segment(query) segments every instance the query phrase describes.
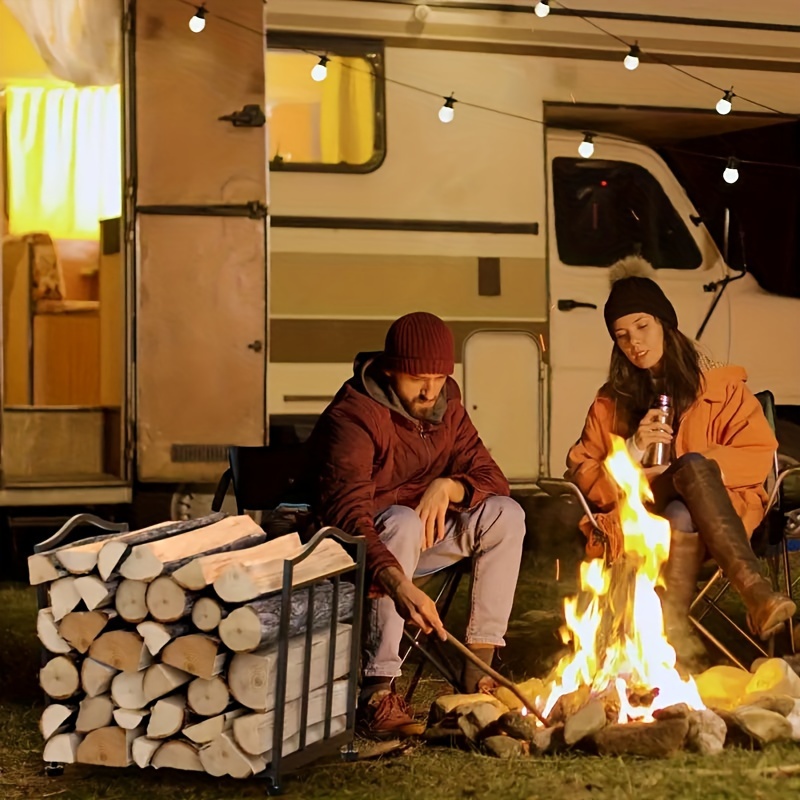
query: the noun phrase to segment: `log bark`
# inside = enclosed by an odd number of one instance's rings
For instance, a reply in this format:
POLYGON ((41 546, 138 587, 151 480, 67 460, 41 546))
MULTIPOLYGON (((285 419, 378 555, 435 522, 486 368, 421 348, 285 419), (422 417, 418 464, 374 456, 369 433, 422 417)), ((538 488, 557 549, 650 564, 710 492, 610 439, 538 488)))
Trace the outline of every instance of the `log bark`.
POLYGON ((187 690, 187 702, 191 710, 201 716, 208 717, 221 714, 230 704, 230 695, 227 684, 219 675, 209 679, 197 678, 189 683, 187 690))
POLYGON ((161 659, 162 663, 178 668, 195 676, 209 680, 219 673, 224 666, 226 654, 220 650, 220 642, 216 639, 203 634, 190 634, 174 640, 161 651, 161 659))
MULTIPOLYGON (((279 594, 235 609, 219 626, 219 634, 224 644, 234 652, 250 652, 277 641, 279 633, 282 599, 279 594)), ((330 623, 333 599, 333 584, 326 582, 314 587, 312 628, 317 630, 330 623)), ((308 620, 309 592, 307 588, 292 593, 288 636, 295 636, 306 631, 308 620)), ((352 617, 354 589, 352 584, 340 583, 338 618, 340 622, 352 617)))
MULTIPOLYGON (((258 711, 269 711, 274 707, 278 652, 277 646, 273 645, 253 653, 237 654, 232 658, 228 668, 228 683, 231 694, 242 706, 258 711)), ((290 640, 289 645, 286 702, 296 699, 302 690, 305 635, 301 635, 290 640)), ((327 682, 329 630, 324 630, 313 634, 309 686, 309 690, 313 690, 327 682)), ((351 670, 350 656, 351 626, 340 623, 337 629, 333 679, 342 677, 351 670)))
POLYGON ((165 742, 153 755, 150 762, 154 768, 171 768, 183 770, 204 772, 204 768, 198 754, 197 748, 191 743, 178 740, 173 740, 165 742))
POLYGON ((41 670, 39 674, 40 686, 49 697, 58 700, 68 699, 76 694, 80 686, 80 676, 74 661, 69 656, 61 655, 50 660, 41 670))
POLYGON ((134 740, 132 747, 132 757, 137 766, 144 768, 150 765, 153 757, 161 746, 165 743, 160 740, 150 739, 144 736, 140 736, 134 740))
POLYGON ((75 578, 75 587, 79 595, 88 610, 94 610, 98 608, 102 608, 113 604, 116 590, 120 580, 113 580, 105 582, 95 575, 88 575, 75 578))
POLYGON ((150 541, 154 541, 189 532, 215 523, 225 518, 227 514, 220 512, 216 512, 201 518, 179 521, 170 521, 143 529, 115 536, 104 544, 98 555, 98 572, 103 580, 108 580, 122 560, 127 557, 132 547, 150 541))
POLYGON ((172 577, 178 584, 187 589, 198 591, 207 587, 230 566, 234 564, 248 564, 281 560, 297 556, 303 547, 298 533, 291 533, 252 547, 242 552, 224 553, 194 557, 183 566, 173 571, 172 577))
POLYGON ((147 727, 146 736, 152 739, 162 739, 167 738, 179 732, 184 726, 186 722, 186 700, 185 696, 177 694, 160 699, 154 704, 147 727))
POLYGON ((113 680, 118 671, 114 668, 96 661, 89 657, 86 657, 81 666, 81 685, 88 696, 93 697, 105 693, 109 691, 113 680))
POLYGON ((115 767, 126 767, 132 763, 132 745, 135 739, 143 733, 142 729, 130 731, 117 727, 104 727, 93 731, 86 735, 78 747, 76 757, 78 763, 115 767))
POLYGON ((190 739, 197 744, 208 744, 224 732, 230 729, 233 724, 235 719, 245 713, 245 709, 237 707, 225 713, 201 721, 183 729, 183 735, 190 739))
POLYGON ((50 653, 59 654, 64 654, 68 653, 73 649, 69 642, 64 639, 61 635, 54 619, 53 613, 50 608, 38 610, 37 619, 37 635, 41 643, 50 653))
POLYGON ((161 576, 148 585, 146 597, 146 603, 149 611, 153 618, 161 622, 174 622, 184 617, 190 612, 197 597, 195 593, 188 592, 179 586, 171 577, 161 576))
POLYGON ((99 662, 123 671, 135 672, 145 668, 152 662, 152 656, 145 646, 142 637, 135 632, 126 630, 118 630, 104 633, 95 640, 91 645, 88 652, 90 657, 99 662))
POLYGON ((235 517, 228 517, 201 529, 134 546, 119 567, 119 573, 125 578, 150 581, 161 575, 168 563, 170 570, 181 568, 188 560, 201 554, 209 554, 241 549, 263 541, 266 535, 252 518, 245 515, 235 517))
POLYGON ((215 631, 221 622, 227 615, 227 611, 222 605, 212 598, 206 597, 199 597, 195 602, 191 614, 192 624, 200 631, 208 633, 215 631))
POLYGON ((171 692, 191 680, 192 676, 188 673, 168 665, 159 663, 151 666, 145 672, 142 687, 144 698, 143 706, 171 692))
POLYGON ((59 621, 76 607, 80 603, 82 598, 78 591, 75 578, 71 576, 57 579, 52 583, 49 588, 51 610, 55 621, 59 621))
POLYGON ((111 697, 120 708, 131 710, 138 710, 148 706, 148 701, 143 687, 146 671, 138 672, 121 672, 115 676, 111 684, 111 697))
POLYGON ((113 713, 114 721, 118 726, 127 730, 134 730, 143 725, 145 719, 150 713, 150 709, 136 709, 138 710, 120 708, 116 708, 113 713))
POLYGON ((148 612, 146 600, 147 583, 126 579, 120 582, 115 594, 115 608, 119 615, 126 621, 132 623, 139 623, 146 619, 148 612))
MULTIPOLYGON (((213 586, 216 593, 223 601, 231 603, 242 603, 281 589, 283 582, 283 558, 271 561, 246 565, 232 564, 214 582, 213 586)), ((295 567, 293 574, 293 585, 297 585, 353 566, 353 561, 340 544, 332 539, 324 539, 309 556, 295 567)))
POLYGON ((66 641, 80 653, 85 654, 93 642, 106 626, 110 620, 117 616, 116 611, 108 609, 103 611, 83 611, 71 612, 62 619, 58 626, 58 632, 66 641))
POLYGON ((189 633, 189 625, 184 623, 178 623, 166 624, 154 621, 146 621, 137 625, 137 631, 142 637, 151 655, 156 656, 163 648, 167 643, 173 639, 189 633))
POLYGON ((105 694, 97 696, 84 698, 80 703, 78 715, 75 725, 75 732, 84 734, 94 730, 112 725, 114 708, 114 704, 110 696, 105 694))
POLYGON ((207 745, 200 749, 199 754, 201 762, 206 772, 215 777, 226 775, 236 778, 246 778, 259 773, 266 767, 266 761, 259 756, 254 756, 244 753, 236 744, 229 732, 224 732, 207 745))
POLYGON ((60 733, 55 735, 46 742, 43 754, 43 760, 49 763, 68 764, 72 764, 76 762, 77 751, 83 737, 79 734, 75 733, 60 733))
POLYGON ((40 732, 46 741, 55 735, 64 732, 71 717, 77 713, 77 706, 57 703, 52 703, 46 707, 40 718, 39 725, 40 732))

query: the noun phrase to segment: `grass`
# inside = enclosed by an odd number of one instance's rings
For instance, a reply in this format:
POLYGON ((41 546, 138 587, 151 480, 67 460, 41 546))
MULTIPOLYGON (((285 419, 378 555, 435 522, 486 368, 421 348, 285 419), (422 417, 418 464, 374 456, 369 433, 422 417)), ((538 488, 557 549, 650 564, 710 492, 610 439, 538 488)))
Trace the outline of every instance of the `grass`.
MULTIPOLYGON (((287 779, 285 788, 289 796, 301 800, 348 798, 355 800, 405 800, 409 798, 518 800, 606 798, 640 800, 651 798, 743 800, 794 800, 800 790, 800 775, 760 771, 800 763, 800 748, 794 744, 784 744, 753 752, 733 748, 712 759, 684 753, 665 761, 605 758, 577 754, 503 762, 475 753, 417 745, 399 754, 349 764, 336 760, 316 764, 287 779)), ((124 770, 68 766, 62 778, 46 778, 42 773, 42 744, 37 725, 42 705, 36 678, 40 656, 35 631, 35 593, 20 583, 0 583, 0 721, 0 799, 13 800, 54 797, 63 800, 124 800, 156 795, 174 800, 233 800, 266 796, 264 782, 223 780, 193 773, 130 769, 124 770)), ((555 661, 560 645, 556 635, 561 598, 574 590, 573 580, 554 581, 556 557, 560 559, 561 575, 574 575, 577 553, 569 540, 548 544, 539 537, 537 544, 538 559, 526 553, 502 668, 516 678, 542 673, 555 661)), ((425 680, 417 700, 429 700, 444 689, 439 681, 425 680)), ((463 594, 448 623, 457 632, 463 624, 466 605, 463 594)))

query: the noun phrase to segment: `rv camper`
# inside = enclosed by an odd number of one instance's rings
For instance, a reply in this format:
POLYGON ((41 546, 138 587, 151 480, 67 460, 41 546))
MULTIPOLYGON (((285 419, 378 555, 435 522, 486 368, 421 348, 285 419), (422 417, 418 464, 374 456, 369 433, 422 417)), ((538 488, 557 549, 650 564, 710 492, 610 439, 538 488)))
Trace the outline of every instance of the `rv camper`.
MULTIPOLYGON (((531 3, 370 3, 342 0, 236 0, 209 4, 201 32, 190 30, 191 7, 177 0, 134 0, 62 5, 94 17, 64 29, 63 51, 90 54, 78 64, 38 48, 41 6, 0 0, 0 75, 7 157, 3 167, 7 201, 3 259, 2 504, 6 510, 128 505, 156 495, 175 498, 173 513, 201 514, 232 444, 259 445, 275 439, 300 441, 351 370, 356 351, 380 348, 387 325, 400 314, 424 307, 449 321, 457 341, 457 379, 482 437, 516 488, 533 490, 539 475, 559 475, 595 390, 603 381, 611 346, 601 318, 609 263, 636 252, 652 262, 684 328, 718 358, 746 365, 753 390, 770 388, 783 408, 800 407, 800 337, 800 300, 766 294, 749 274, 727 285, 731 271, 680 183, 655 150, 636 139, 697 137, 776 122, 741 100, 727 117, 716 114, 714 89, 646 59, 635 72, 623 69, 621 46, 579 17, 554 10, 545 20, 530 14, 531 3), (77 173, 93 176, 93 187, 64 187, 77 173), (587 131, 594 133, 592 157, 578 155, 587 131), (451 94, 452 121, 442 122, 437 112, 451 94), (73 207, 92 194, 90 221, 73 207), (310 77, 322 60, 324 81, 310 77), (58 125, 73 114, 69 136, 58 125)), ((667 16, 628 13, 624 0, 608 0, 602 25, 712 83, 794 113, 800 80, 792 62, 797 34, 777 24, 795 12, 787 0, 757 10, 767 24, 744 27, 754 11, 742 0, 720 6, 717 19, 701 19, 690 0, 676 0, 667 16)))

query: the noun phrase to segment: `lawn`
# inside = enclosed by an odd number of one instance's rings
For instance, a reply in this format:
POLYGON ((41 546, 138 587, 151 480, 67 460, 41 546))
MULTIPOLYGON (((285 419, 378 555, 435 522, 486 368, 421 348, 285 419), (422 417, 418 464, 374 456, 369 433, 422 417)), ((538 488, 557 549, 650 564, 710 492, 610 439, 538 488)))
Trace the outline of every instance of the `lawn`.
MULTIPOLYGON (((665 761, 601 758, 578 754, 538 759, 500 761, 475 753, 416 745, 396 754, 350 764, 336 760, 315 765, 286 780, 287 795, 300 800, 338 797, 371 800, 419 798, 490 798, 500 800, 611 798, 656 798, 795 799, 800 786, 800 745, 774 745, 763 751, 728 750, 713 759, 686 754, 665 761)), ((175 800, 232 800, 265 796, 266 784, 257 780, 242 782, 188 773, 131 769, 124 770, 69 766, 62 777, 48 779, 42 774, 41 739, 36 725, 43 705, 37 682, 39 651, 35 631, 35 598, 33 590, 20 583, 0 583, 0 606, 4 611, 0 628, 0 720, 0 799, 13 800, 54 797, 63 800, 119 800, 156 794, 175 800)), ((502 670, 517 678, 543 673, 557 656, 560 599, 574 590, 576 551, 572 540, 548 541, 535 532, 524 562, 502 670), (561 580, 555 580, 557 558, 561 580)), ((431 679, 425 681, 418 696, 420 711, 445 686, 431 679)), ((463 629, 464 596, 449 624, 457 634, 463 629)))

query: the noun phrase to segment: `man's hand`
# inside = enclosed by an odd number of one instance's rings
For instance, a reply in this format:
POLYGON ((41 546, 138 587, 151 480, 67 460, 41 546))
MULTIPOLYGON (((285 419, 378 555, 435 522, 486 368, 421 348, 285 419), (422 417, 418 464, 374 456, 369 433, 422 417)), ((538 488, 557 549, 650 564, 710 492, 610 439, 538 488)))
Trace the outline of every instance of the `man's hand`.
POLYGON ((448 478, 438 478, 433 480, 424 493, 416 510, 423 524, 422 549, 426 549, 444 538, 445 532, 446 513, 451 503, 460 503, 464 498, 466 489, 461 482, 448 478))
POLYGON ((379 573, 378 579, 386 591, 393 600, 397 611, 405 620, 420 628, 424 633, 429 634, 434 630, 442 641, 446 640, 447 636, 442 622, 439 617, 434 600, 415 585, 397 567, 388 567, 379 573))

